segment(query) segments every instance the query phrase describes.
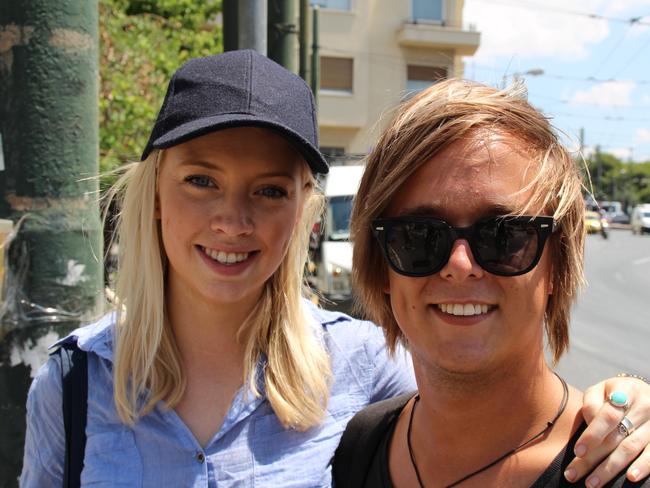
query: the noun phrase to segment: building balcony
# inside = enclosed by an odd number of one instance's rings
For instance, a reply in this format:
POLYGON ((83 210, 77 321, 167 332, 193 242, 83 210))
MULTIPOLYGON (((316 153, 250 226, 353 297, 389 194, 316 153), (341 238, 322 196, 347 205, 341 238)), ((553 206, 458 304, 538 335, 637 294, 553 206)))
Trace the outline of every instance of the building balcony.
POLYGON ((456 27, 447 26, 443 24, 425 23, 416 23, 411 21, 404 24, 398 31, 398 41, 399 45, 407 47, 414 47, 438 49, 450 49, 463 56, 473 55, 479 47, 480 41, 480 33, 471 26, 467 29, 456 27))

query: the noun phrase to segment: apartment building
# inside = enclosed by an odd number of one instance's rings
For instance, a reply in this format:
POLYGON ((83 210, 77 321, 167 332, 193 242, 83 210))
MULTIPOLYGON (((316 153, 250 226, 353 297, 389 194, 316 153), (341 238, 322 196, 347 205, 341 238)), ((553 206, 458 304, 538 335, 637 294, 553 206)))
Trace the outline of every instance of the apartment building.
POLYGON ((462 20, 463 0, 314 0, 320 7, 320 44, 321 88, 319 94, 319 114, 321 147, 327 155, 366 154, 372 146, 383 121, 390 115, 389 110, 410 94, 446 77, 463 75, 463 57, 474 54, 479 47, 480 35, 472 26, 464 26, 462 20))

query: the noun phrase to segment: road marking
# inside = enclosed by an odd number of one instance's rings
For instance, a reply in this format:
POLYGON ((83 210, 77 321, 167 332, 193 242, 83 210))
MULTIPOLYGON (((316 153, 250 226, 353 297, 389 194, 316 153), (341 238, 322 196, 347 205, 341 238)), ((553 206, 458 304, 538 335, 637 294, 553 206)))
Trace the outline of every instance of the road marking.
POLYGON ((642 258, 633 261, 633 265, 638 265, 648 263, 650 263, 650 256, 642 258))

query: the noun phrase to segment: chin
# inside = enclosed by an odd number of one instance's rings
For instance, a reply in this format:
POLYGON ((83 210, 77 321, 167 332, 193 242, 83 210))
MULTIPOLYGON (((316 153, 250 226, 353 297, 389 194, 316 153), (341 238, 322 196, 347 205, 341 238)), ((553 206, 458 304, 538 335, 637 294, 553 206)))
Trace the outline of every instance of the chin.
POLYGON ((482 348, 472 347, 465 347, 461 348, 452 346, 446 346, 443 350, 439 350, 437 354, 431 360, 427 361, 433 368, 445 373, 455 375, 469 375, 471 376, 493 370, 497 362, 495 354, 482 348))

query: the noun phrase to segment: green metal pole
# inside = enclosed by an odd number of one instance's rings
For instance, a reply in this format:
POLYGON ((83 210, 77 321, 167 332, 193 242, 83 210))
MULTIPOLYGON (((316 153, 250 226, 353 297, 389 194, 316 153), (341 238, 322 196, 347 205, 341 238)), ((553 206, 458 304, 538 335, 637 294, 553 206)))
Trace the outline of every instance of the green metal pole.
POLYGON ((16 486, 22 463, 26 393, 34 375, 47 356, 47 347, 71 329, 95 317, 103 301, 102 236, 98 200, 98 0, 0 0, 0 132, 4 165, 0 169, 0 218, 20 222, 15 239, 5 251, 5 278, 0 327, 0 487, 16 486))
POLYGON ((237 0, 223 0, 222 6, 223 24, 223 41, 224 51, 228 51, 237 50, 239 45, 238 12, 238 4, 237 0))
POLYGON ((312 32, 312 48, 311 71, 311 86, 316 105, 318 105, 318 96, 320 85, 320 66, 319 43, 319 6, 315 5, 313 8, 312 21, 313 19, 312 32))
POLYGON ((296 58, 297 38, 298 31, 296 23, 296 0, 268 0, 268 57, 293 72, 297 72, 298 63, 296 58))
POLYGON ((310 7, 309 0, 300 0, 300 11, 299 15, 300 19, 299 40, 299 75, 306 83, 310 84, 309 53, 309 25, 310 7))

